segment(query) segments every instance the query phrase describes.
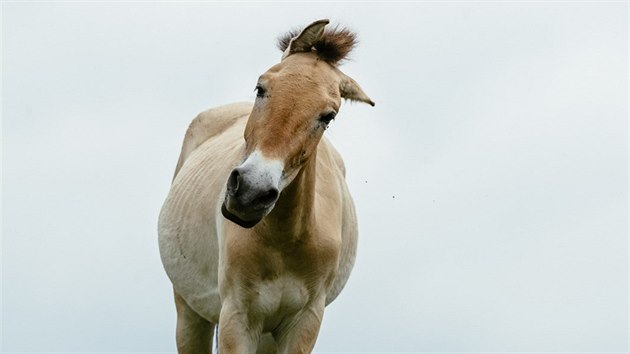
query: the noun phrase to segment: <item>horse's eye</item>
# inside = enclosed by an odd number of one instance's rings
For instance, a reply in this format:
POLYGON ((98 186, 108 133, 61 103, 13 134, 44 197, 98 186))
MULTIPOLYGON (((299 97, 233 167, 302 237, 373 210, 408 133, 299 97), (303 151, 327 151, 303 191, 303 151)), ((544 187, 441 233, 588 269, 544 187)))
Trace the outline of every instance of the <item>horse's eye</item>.
POLYGON ((319 121, 326 125, 326 126, 335 118, 336 114, 336 112, 331 112, 320 116, 319 121))
POLYGON ((264 87, 262 85, 258 84, 257 84, 255 88, 256 94, 257 97, 261 98, 265 96, 266 91, 264 87))

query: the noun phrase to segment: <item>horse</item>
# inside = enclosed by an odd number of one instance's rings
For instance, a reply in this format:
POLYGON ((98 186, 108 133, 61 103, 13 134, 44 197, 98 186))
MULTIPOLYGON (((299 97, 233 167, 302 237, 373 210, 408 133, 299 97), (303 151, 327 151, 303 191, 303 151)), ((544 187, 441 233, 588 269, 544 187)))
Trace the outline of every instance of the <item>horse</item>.
POLYGON ((325 307, 337 297, 347 282, 355 260, 358 232, 354 204, 345 181, 345 165, 340 155, 323 134, 340 109, 341 98, 375 105, 358 84, 337 68, 356 44, 356 34, 345 28, 326 28, 329 20, 317 20, 300 31, 291 31, 279 38, 278 45, 283 53, 280 61, 260 76, 255 87, 255 103, 235 103, 203 111, 190 124, 186 133, 170 190, 161 210, 158 225, 159 250, 164 268, 173 285, 177 316, 176 341, 179 353, 211 353, 216 329, 219 353, 256 353, 257 352, 308 353, 312 351, 318 335, 325 307))

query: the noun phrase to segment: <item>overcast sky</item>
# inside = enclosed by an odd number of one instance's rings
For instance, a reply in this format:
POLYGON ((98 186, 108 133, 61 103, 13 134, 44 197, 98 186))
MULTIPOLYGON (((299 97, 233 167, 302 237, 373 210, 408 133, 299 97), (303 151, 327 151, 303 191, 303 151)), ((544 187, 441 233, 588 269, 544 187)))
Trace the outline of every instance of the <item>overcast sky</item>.
POLYGON ((361 43, 342 69, 359 82, 377 105, 345 104, 327 134, 344 156, 359 218, 360 240, 356 265, 346 289, 327 310, 316 348, 316 352, 550 352, 625 352, 628 348, 627 190, 628 2, 457 1, 404 3, 158 3, 2 2, 2 352, 175 352, 175 314, 171 287, 159 259, 156 228, 158 213, 168 189, 186 127, 197 112, 222 104, 253 99, 257 76, 281 59, 274 40, 283 32, 324 17, 357 30, 361 43))

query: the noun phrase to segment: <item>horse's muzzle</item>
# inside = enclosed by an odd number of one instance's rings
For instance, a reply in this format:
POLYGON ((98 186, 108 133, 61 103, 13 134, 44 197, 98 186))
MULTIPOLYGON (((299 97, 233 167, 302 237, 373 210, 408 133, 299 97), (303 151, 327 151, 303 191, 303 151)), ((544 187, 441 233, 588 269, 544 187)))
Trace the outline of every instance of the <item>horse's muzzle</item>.
POLYGON ((257 174, 252 172, 252 170, 242 166, 234 169, 228 178, 225 199, 222 205, 222 214, 229 220, 245 228, 250 228, 256 225, 263 217, 269 213, 274 206, 279 196, 279 191, 274 185, 257 174))

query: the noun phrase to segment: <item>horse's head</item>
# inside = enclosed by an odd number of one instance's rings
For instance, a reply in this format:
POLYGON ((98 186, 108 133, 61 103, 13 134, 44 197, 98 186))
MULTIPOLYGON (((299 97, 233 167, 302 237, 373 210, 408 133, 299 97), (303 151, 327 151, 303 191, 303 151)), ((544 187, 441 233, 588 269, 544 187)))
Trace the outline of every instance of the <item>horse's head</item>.
POLYGON ((257 97, 244 132, 246 144, 245 158, 241 165, 231 171, 227 181, 227 189, 222 209, 223 216, 243 227, 252 227, 273 209, 283 189, 291 183, 313 155, 324 132, 339 110, 342 98, 374 104, 354 80, 344 74, 337 68, 337 64, 345 58, 355 44, 355 35, 347 30, 323 30, 329 20, 321 20, 313 23, 298 33, 290 33, 280 39, 279 46, 283 53, 282 60, 260 76, 256 85, 257 97))

